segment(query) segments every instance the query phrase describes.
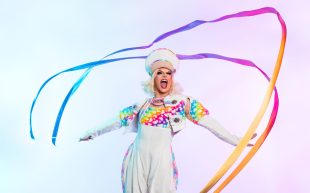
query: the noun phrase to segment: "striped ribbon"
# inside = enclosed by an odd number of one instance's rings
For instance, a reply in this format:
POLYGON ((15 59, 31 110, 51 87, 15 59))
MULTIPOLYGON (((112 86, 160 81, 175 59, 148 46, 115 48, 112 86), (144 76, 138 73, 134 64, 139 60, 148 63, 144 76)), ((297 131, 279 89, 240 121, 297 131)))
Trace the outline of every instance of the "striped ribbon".
POLYGON ((48 82, 63 73, 86 69, 82 75, 74 84, 67 94, 62 104, 57 116, 52 136, 52 142, 55 146, 60 122, 65 108, 70 98, 75 92, 91 71, 95 67, 106 64, 119 61, 135 59, 145 59, 147 56, 138 56, 109 59, 104 59, 110 56, 123 52, 134 50, 145 49, 152 47, 156 43, 176 34, 187 31, 206 23, 213 23, 235 18, 255 16, 258 15, 270 13, 277 15, 277 16, 282 28, 282 39, 277 60, 272 77, 270 79, 264 71, 252 62, 253 61, 237 58, 233 58, 211 53, 203 53, 191 55, 185 55, 177 54, 178 58, 182 60, 202 59, 211 58, 227 61, 246 66, 255 68, 260 71, 265 78, 269 81, 269 84, 263 101, 260 108, 246 133, 238 145, 214 176, 200 192, 203 193, 210 191, 213 187, 227 172, 239 157, 247 145, 259 124, 267 108, 274 89, 274 105, 266 128, 250 151, 234 170, 214 192, 220 192, 246 165, 252 158, 264 142, 272 128, 277 116, 279 101, 278 94, 275 85, 281 65, 286 41, 286 26, 284 21, 278 11, 271 7, 266 7, 255 10, 244 11, 223 16, 214 20, 207 21, 201 20, 196 20, 188 24, 160 35, 150 44, 143 46, 127 48, 116 51, 109 54, 102 59, 98 61, 87 63, 70 68, 60 72, 47 79, 41 86, 36 96, 33 101, 30 112, 30 135, 32 139, 35 139, 32 126, 32 113, 37 100, 41 92, 48 82))

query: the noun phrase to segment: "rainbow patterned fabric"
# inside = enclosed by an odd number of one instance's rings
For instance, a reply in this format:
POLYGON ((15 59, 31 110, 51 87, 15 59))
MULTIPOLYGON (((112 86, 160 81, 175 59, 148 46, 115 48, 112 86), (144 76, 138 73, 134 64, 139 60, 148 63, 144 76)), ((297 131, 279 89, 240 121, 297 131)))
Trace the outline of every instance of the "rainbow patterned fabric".
POLYGON ((185 103, 184 101, 180 101, 177 105, 173 106, 159 107, 148 107, 143 114, 141 118, 141 124, 147 125, 150 126, 161 127, 165 128, 169 127, 169 121, 168 117, 170 116, 179 115, 182 120, 185 120, 185 103))
POLYGON ((178 169, 176 164, 175 157, 172 147, 171 145, 170 148, 172 156, 172 162, 173 172, 173 176, 175 187, 177 190, 178 182, 178 174, 179 176, 178 171, 178 169))
POLYGON ((131 143, 126 152, 123 159, 122 163, 121 176, 122 186, 122 190, 124 190, 126 185, 125 182, 125 174, 124 176, 125 168, 125 161, 129 153, 130 148, 131 149, 134 144, 132 143, 131 143))
POLYGON ((190 107, 190 111, 189 113, 191 117, 191 121, 192 121, 196 124, 198 124, 199 120, 204 116, 209 114, 209 111, 205 108, 204 108, 202 104, 196 100, 191 100, 190 107))
POLYGON ((121 111, 119 117, 120 117, 121 125, 122 126, 128 126, 130 122, 131 121, 133 120, 137 113, 137 106, 135 105, 131 105, 133 106, 130 106, 126 108, 121 111))

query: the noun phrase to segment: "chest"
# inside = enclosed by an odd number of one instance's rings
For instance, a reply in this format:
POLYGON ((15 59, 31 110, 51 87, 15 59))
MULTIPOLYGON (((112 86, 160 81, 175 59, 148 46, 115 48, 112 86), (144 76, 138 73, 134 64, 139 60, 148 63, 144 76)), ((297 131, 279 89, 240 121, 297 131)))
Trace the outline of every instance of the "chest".
POLYGON ((185 120, 185 102, 186 101, 182 100, 180 101, 179 101, 175 104, 171 104, 159 107, 156 107, 149 105, 143 110, 139 116, 140 116, 140 124, 148 125, 149 126, 162 127, 166 128, 171 126, 169 125, 174 125, 175 123, 179 123, 185 120))

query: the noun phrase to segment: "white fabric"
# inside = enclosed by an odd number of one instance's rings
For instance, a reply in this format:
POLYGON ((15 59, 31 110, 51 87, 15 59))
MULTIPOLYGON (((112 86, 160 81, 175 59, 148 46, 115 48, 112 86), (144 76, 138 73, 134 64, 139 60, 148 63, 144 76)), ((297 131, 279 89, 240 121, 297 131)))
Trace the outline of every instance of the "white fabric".
POLYGON ((119 119, 117 118, 115 118, 108 123, 101 127, 92 129, 86 132, 81 138, 86 138, 90 136, 92 140, 94 138, 104 134, 121 128, 121 124, 119 119))
POLYGON ((235 135, 232 134, 223 127, 214 119, 208 115, 207 116, 203 116, 199 121, 198 124, 203 127, 208 129, 210 131, 216 136, 222 140, 232 145, 237 146, 240 141, 240 138, 235 135))
MULTIPOLYGON (((179 117, 178 124, 170 122, 173 128, 166 128, 143 125, 140 120, 149 104, 148 102, 141 105, 135 105, 135 110, 140 112, 130 121, 129 126, 133 126, 137 132, 137 135, 134 141, 129 147, 124 158, 122 168, 122 177, 123 193, 176 193, 177 187, 177 170, 171 145, 175 129, 179 131, 185 127, 185 117, 184 120, 179 117)), ((207 114, 199 119, 198 124, 203 127, 208 129, 220 139, 233 145, 238 145, 240 138, 231 134, 226 130, 214 119, 207 114)), ((105 133, 121 128, 121 120, 117 119, 117 120, 106 126, 88 133, 88 137, 90 135, 94 138, 105 133)), ((182 100, 186 101, 188 97, 180 96, 175 96, 171 97, 166 97, 165 102, 167 106, 172 106, 176 105, 182 100)), ((191 117, 187 117, 196 123, 191 117)), ((170 117, 172 122, 174 117, 170 117)))
POLYGON ((168 49, 164 48, 160 48, 151 52, 146 59, 145 63, 145 67, 148 74, 151 75, 155 69, 161 67, 165 67, 173 71, 178 69, 179 61, 175 53, 168 49), (158 66, 155 68, 154 69, 153 64, 157 61, 166 61, 170 63, 171 65, 162 66, 158 66))
POLYGON ((125 156, 123 163, 123 173, 122 177, 124 190, 123 193, 176 193, 176 183, 173 177, 172 152, 171 146, 172 136, 169 128, 153 127, 140 124, 139 130, 135 140, 128 149, 127 156, 125 156))

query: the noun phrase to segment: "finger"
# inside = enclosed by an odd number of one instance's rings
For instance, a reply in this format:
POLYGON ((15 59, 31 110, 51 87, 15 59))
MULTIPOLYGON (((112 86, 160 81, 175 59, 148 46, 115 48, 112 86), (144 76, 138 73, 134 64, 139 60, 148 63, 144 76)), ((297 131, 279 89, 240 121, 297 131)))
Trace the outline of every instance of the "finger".
POLYGON ((80 141, 87 141, 93 139, 93 137, 91 136, 86 136, 88 137, 80 138, 80 141))
POLYGON ((254 133, 251 138, 252 139, 256 137, 257 135, 257 133, 254 133))
POLYGON ((89 137, 85 138, 84 136, 84 138, 80 138, 79 141, 85 141, 89 140, 89 137))

